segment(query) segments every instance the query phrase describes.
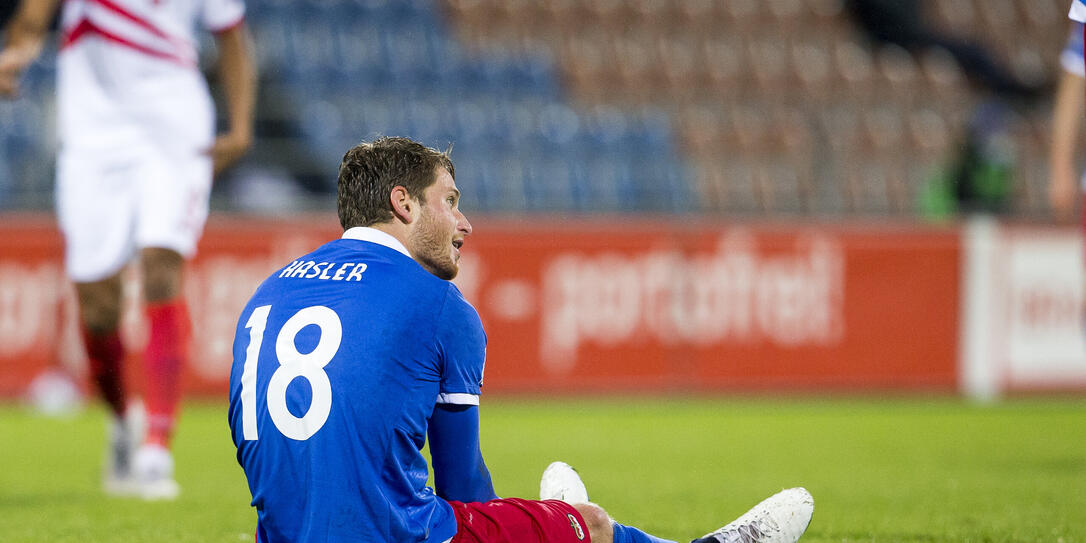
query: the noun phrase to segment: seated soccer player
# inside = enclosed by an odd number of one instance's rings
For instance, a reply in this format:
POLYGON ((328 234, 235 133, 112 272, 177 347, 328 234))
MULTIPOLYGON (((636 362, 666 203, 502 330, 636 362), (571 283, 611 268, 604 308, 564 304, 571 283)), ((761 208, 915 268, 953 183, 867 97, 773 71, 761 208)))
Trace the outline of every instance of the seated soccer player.
MULTIPOLYGON (((486 339, 478 314, 450 280, 458 274, 460 249, 473 228, 458 207, 460 197, 450 156, 404 138, 382 138, 350 148, 340 165, 337 202, 343 236, 289 263, 261 284, 240 316, 233 347, 229 415, 238 460, 245 472, 258 515, 258 542, 355 541, 402 543, 662 542, 638 530, 613 522, 603 509, 589 502, 577 475, 565 465, 554 466, 546 478, 550 499, 497 498, 479 448, 479 407, 486 339), (436 490, 427 487, 428 465, 421 452, 428 436, 436 490)), ((773 496, 736 522, 706 536, 705 541, 794 541, 807 529, 814 503, 803 489, 792 489, 773 496)))

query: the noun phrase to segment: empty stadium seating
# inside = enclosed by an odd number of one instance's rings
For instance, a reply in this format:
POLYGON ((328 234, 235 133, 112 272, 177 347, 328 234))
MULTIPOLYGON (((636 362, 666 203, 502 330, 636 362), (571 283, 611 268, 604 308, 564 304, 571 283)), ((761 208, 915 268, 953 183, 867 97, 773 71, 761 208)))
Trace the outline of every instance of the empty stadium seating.
MULTIPOLYGON (((553 0, 540 2, 489 0, 444 0, 443 7, 464 42, 515 49, 522 44, 545 44, 554 55, 573 103, 633 108, 651 104, 671 114, 682 156, 691 162, 694 195, 703 210, 763 214, 914 214, 922 186, 952 159, 971 111, 986 97, 971 89, 952 58, 933 50, 916 57, 896 47, 872 48, 848 22, 839 0, 693 0, 677 1, 553 0)), ((1002 59, 1041 74, 1056 74, 1056 58, 1066 34, 1065 5, 1055 0, 956 0, 931 3, 935 22, 960 35, 978 37, 1002 59)), ((1016 213, 1043 213, 1044 156, 1047 136, 1047 109, 1016 112, 1018 158, 1016 213)))
MULTIPOLYGON (((249 14, 264 83, 274 90, 276 107, 261 114, 297 124, 296 134, 312 155, 325 190, 332 190, 339 157, 353 143, 377 134, 408 135, 440 148, 453 143, 459 183, 465 186, 465 204, 489 212, 699 212, 751 215, 914 215, 923 185, 951 160, 971 112, 985 96, 972 89, 952 58, 935 50, 915 56, 895 47, 871 48, 847 20, 838 0, 308 0, 248 0, 249 14)), ((932 3, 935 22, 964 36, 976 36, 1022 73, 1054 74, 1067 27, 1063 0, 951 0, 932 3)), ((0 105, 0 207, 49 203, 51 185, 52 123, 52 62, 48 53, 28 75, 23 100, 0 105)), ((1043 107, 1013 112, 1016 177, 1014 212, 1027 215, 1044 213, 1045 151, 1050 112, 1043 107)))

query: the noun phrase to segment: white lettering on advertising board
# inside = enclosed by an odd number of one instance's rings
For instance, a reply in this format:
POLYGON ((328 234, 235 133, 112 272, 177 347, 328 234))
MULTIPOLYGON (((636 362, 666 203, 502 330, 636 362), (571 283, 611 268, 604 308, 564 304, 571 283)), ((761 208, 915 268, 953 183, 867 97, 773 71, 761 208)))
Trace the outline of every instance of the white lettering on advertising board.
POLYGON ((576 362, 578 348, 587 342, 604 347, 635 342, 646 335, 666 345, 679 343, 706 346, 725 342, 748 343, 763 341, 783 347, 836 344, 843 336, 844 255, 835 239, 819 235, 798 238, 791 252, 763 256, 757 251, 756 240, 746 231, 736 230, 723 234, 714 252, 690 255, 674 250, 649 250, 633 256, 609 252, 592 255, 564 253, 544 264, 542 304, 541 358, 547 370, 557 373, 569 372, 576 362))
POLYGON ((1025 386, 1070 385, 1069 381, 1086 382, 1086 329, 1083 322, 1083 284, 1082 241, 1078 235, 1067 232, 1056 233, 1016 234, 1009 237, 1006 246, 1007 270, 1007 288, 1001 302, 1007 310, 1008 386, 1025 386))

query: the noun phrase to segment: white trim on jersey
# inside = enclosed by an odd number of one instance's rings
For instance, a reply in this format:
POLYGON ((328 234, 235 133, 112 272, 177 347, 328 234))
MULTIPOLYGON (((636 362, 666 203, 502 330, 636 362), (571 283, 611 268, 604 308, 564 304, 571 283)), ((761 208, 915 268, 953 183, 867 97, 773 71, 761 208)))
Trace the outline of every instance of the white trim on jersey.
POLYGON ((225 0, 218 2, 206 2, 202 19, 206 29, 213 33, 219 33, 223 31, 231 29, 239 24, 245 19, 246 12, 245 3, 241 0, 225 0))
POLYGON ((397 239, 390 234, 371 227, 353 227, 344 232, 341 239, 351 239, 375 243, 395 250, 409 257, 412 257, 405 246, 397 239))
POLYGON ((1086 22, 1086 4, 1081 0, 1073 0, 1069 13, 1069 18, 1076 21, 1082 22, 1086 22))
POLYGON ((463 393, 442 393, 438 395, 436 403, 441 404, 466 405, 470 405, 479 406, 479 395, 463 393))

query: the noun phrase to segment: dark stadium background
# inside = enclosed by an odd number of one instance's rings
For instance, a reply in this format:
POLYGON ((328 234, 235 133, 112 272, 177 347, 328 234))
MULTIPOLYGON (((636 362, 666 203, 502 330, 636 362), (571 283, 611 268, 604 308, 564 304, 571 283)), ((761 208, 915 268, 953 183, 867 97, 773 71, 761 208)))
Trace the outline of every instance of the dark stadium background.
MULTIPOLYGON (((1050 100, 1018 101, 972 83, 946 51, 934 48, 915 53, 869 40, 838 0, 543 1, 509 0, 253 0, 247 4, 262 76, 258 139, 254 153, 216 186, 216 206, 223 210, 328 208, 338 159, 350 144, 379 133, 407 135, 439 148, 453 144, 468 207, 478 213, 628 214, 659 213, 721 217, 908 218, 943 215, 971 128, 983 147, 981 161, 1006 170, 1006 194, 984 204, 1017 217, 1046 217, 1045 186, 1050 100)), ((1023 81, 1043 85, 1055 77, 1068 25, 1062 0, 946 0, 926 3, 925 20, 933 30, 977 43, 1000 66, 1023 81)), ((27 77, 22 99, 0 105, 0 210, 51 208, 53 54, 48 51, 27 77)))

